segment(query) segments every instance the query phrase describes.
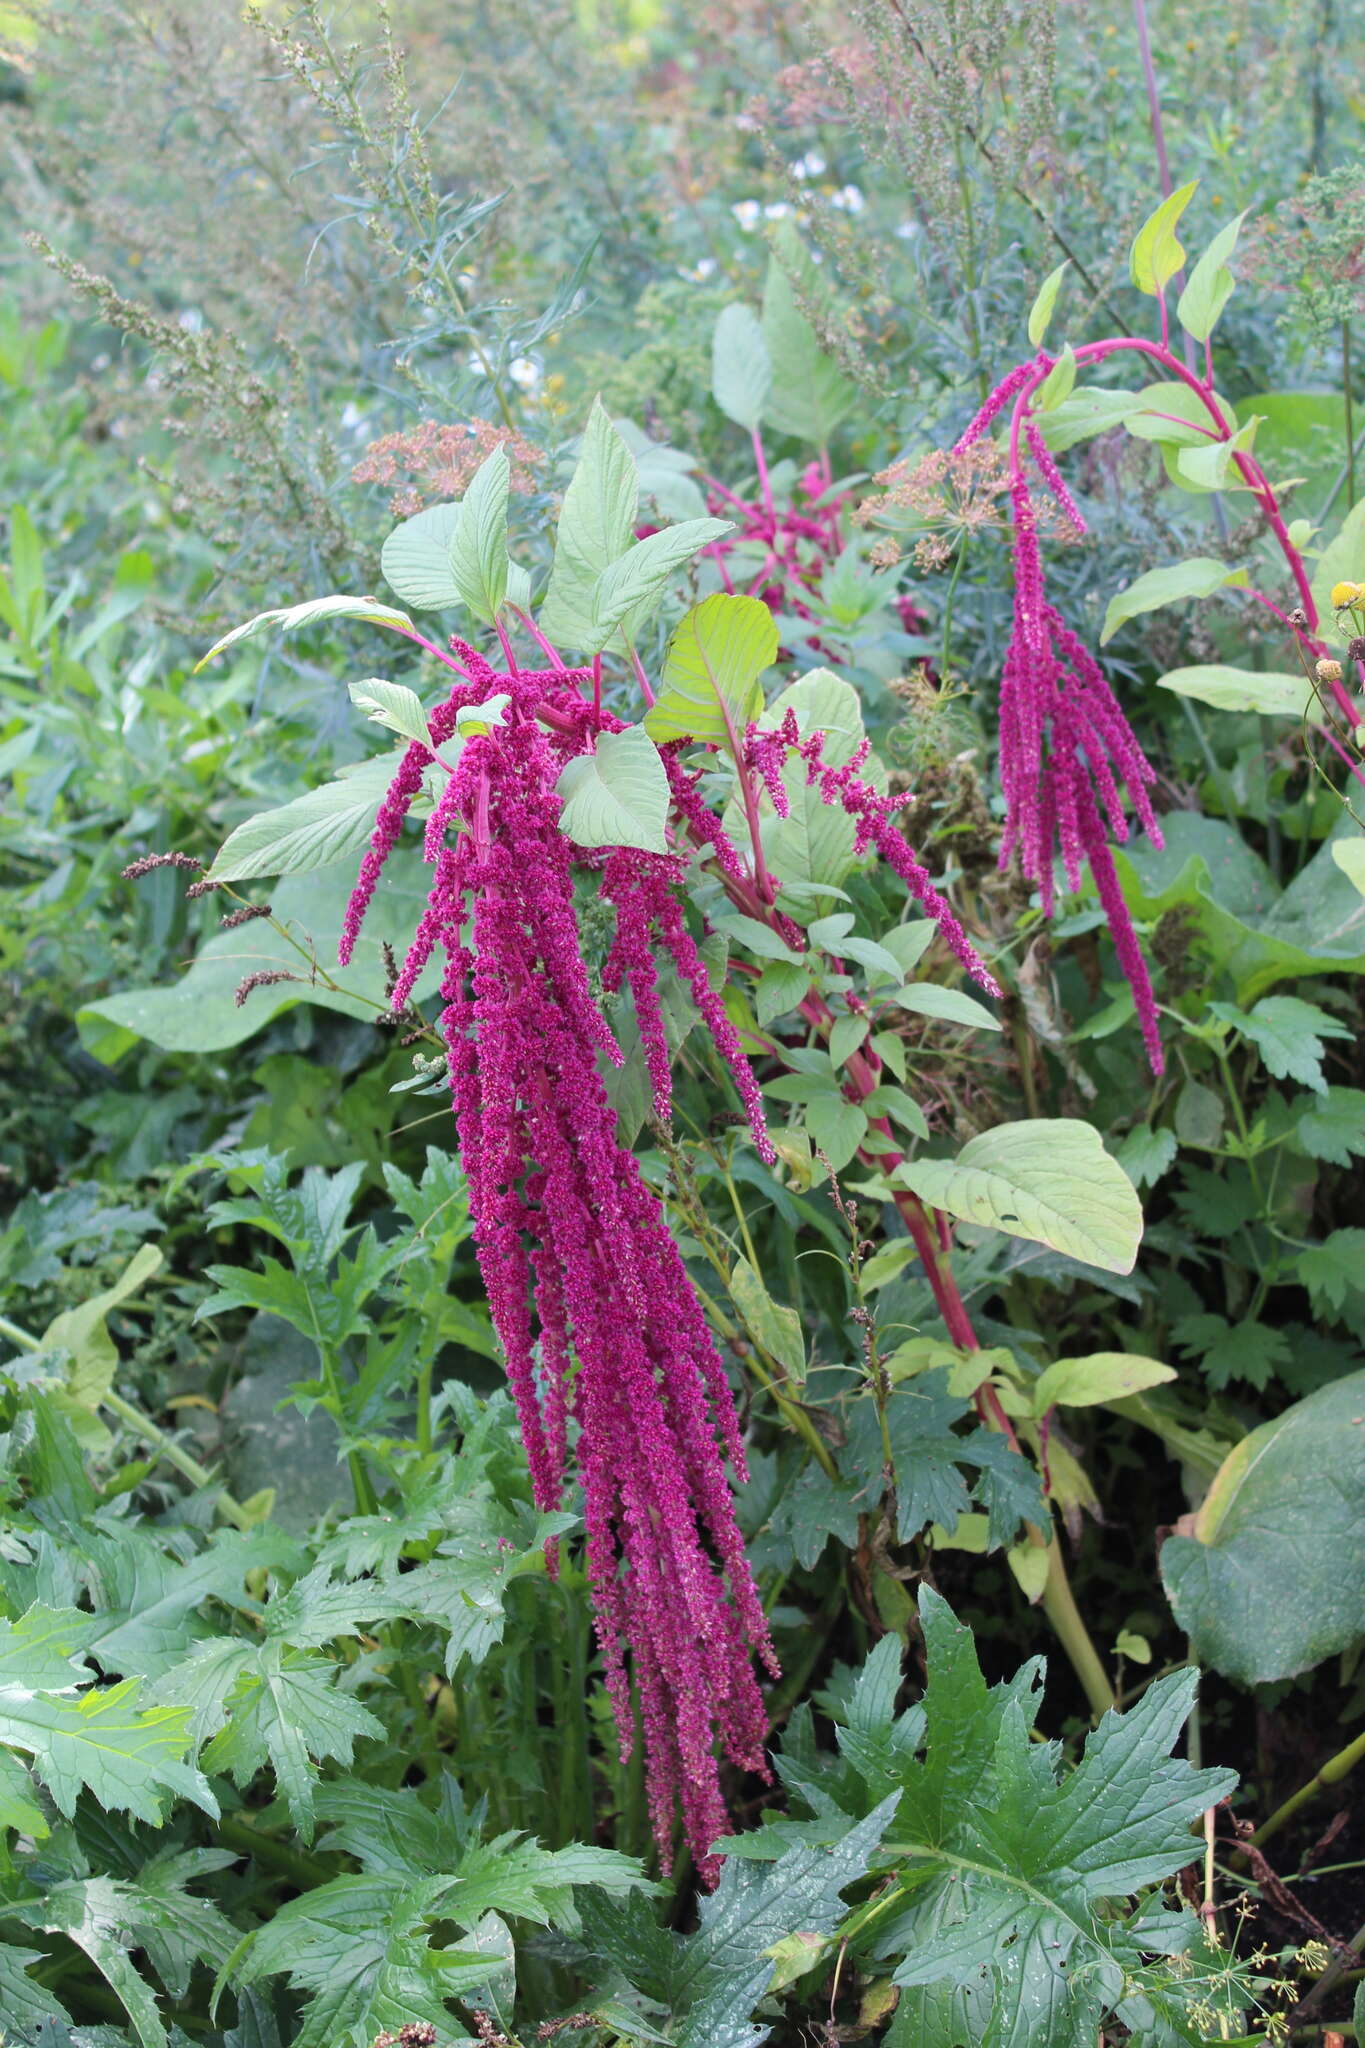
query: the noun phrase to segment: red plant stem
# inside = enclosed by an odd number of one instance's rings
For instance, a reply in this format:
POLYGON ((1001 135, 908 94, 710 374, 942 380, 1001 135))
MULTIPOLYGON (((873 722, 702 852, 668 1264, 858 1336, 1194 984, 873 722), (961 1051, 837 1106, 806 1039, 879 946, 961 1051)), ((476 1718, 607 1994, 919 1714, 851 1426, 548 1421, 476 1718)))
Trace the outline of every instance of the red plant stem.
POLYGON ((770 522, 774 517, 774 505, 769 475, 759 430, 755 428, 752 433, 752 440, 762 501, 770 522))
POLYGON ((494 624, 504 656, 507 662, 509 673, 517 676, 520 671, 507 629, 499 612, 494 619, 494 624))
POLYGON ((529 612, 519 607, 512 607, 516 614, 532 638, 549 659, 553 668, 560 672, 566 672, 566 665, 561 656, 537 626, 529 612))

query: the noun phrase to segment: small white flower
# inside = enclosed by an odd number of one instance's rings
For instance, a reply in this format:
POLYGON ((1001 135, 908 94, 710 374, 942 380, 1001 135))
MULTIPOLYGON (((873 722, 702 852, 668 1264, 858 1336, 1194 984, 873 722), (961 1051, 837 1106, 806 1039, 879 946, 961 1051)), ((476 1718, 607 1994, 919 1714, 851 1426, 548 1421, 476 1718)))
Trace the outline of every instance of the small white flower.
POLYGON ((920 224, 911 218, 898 223, 894 230, 895 237, 907 242, 915 239, 920 232, 920 224))
POLYGON ((363 409, 352 400, 347 402, 343 408, 340 421, 341 426, 344 431, 352 431, 363 423, 365 416, 363 409))
POLYGON ((205 325, 204 314, 197 308, 183 308, 177 317, 177 324, 185 331, 192 333, 197 333, 202 331, 205 325))
POLYGON ((786 202, 773 202, 765 205, 763 210, 766 218, 772 220, 784 218, 790 215, 794 209, 786 202))
POLYGON ((790 174, 798 180, 821 177, 827 168, 826 160, 819 151, 811 150, 790 165, 790 174))
POLYGON ((861 189, 855 185, 847 184, 831 195, 830 203, 837 209, 852 214, 859 214, 865 208, 865 199, 861 189))
POLYGON ((732 213, 741 230, 747 233, 754 231, 758 224, 762 211, 761 203, 756 199, 745 199, 733 204, 731 208, 732 213))
POLYGON ((510 362, 508 373, 514 383, 521 389, 529 391, 535 389, 541 381, 542 373, 540 366, 532 359, 527 357, 519 357, 510 362))

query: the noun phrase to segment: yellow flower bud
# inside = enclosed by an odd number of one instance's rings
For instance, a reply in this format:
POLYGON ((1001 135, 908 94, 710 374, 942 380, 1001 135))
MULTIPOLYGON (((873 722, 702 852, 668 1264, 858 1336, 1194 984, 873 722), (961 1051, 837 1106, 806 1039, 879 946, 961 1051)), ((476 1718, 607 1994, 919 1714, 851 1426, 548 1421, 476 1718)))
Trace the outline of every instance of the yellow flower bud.
POLYGON ((1363 592, 1358 583, 1342 581, 1333 586, 1331 593, 1331 602, 1334 608, 1340 609, 1352 606, 1361 602, 1363 592))

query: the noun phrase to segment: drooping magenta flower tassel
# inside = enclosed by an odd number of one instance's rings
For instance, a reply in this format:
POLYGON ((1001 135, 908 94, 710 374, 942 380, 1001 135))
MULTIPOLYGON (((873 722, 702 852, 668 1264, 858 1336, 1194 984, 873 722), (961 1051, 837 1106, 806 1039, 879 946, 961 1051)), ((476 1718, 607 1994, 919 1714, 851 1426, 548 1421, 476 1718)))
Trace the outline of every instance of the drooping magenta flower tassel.
MULTIPOLYGON (((653 1830, 667 1868, 676 1811, 704 1880, 719 1874, 709 1845, 728 1830, 716 1750, 742 1769, 764 1772, 765 1715, 752 1657, 776 1671, 769 1632, 743 1550, 724 1464, 745 1477, 737 1417, 720 1358, 656 1197, 621 1143, 599 1061, 622 1057, 590 987, 574 912, 572 846, 560 830, 556 781, 565 759, 585 746, 591 714, 571 692, 584 678, 556 671, 502 676, 457 643, 470 678, 430 722, 437 743, 454 731, 458 710, 496 693, 509 699, 502 722, 466 738, 425 840, 434 886, 394 994, 405 1000, 432 954, 444 956, 442 1034, 479 1258, 523 1433, 537 1507, 549 1511, 561 1503, 572 1421, 584 1501, 587 1564, 599 1642, 624 1757, 633 1737, 628 1651, 640 1706, 653 1830)), ((602 887, 618 918, 603 982, 632 989, 658 1114, 667 1115, 670 1082, 654 952, 666 953, 691 991, 738 1083, 759 1145, 771 1156, 756 1084, 683 919, 676 892, 685 867, 679 858, 621 850, 607 855, 602 887)), ((414 743, 384 803, 345 924, 350 944, 433 751, 414 743)))
POLYGON ((1115 869, 1110 840, 1124 843, 1129 836, 1128 808, 1158 847, 1163 843, 1149 794, 1156 777, 1098 663, 1046 599, 1037 514, 1028 461, 1060 517, 1080 535, 1087 529, 1020 390, 1036 363, 1006 379, 955 446, 954 455, 971 445, 1008 403, 1015 402, 1010 448, 1015 583, 1013 632, 1002 674, 1000 694, 1000 774, 1007 807, 1000 857, 1002 868, 1017 853, 1023 874, 1037 886, 1045 915, 1053 910, 1055 863, 1060 856, 1070 889, 1079 888, 1081 864, 1088 861, 1133 997, 1148 1059, 1155 1075, 1164 1069, 1158 1014, 1150 976, 1115 869))

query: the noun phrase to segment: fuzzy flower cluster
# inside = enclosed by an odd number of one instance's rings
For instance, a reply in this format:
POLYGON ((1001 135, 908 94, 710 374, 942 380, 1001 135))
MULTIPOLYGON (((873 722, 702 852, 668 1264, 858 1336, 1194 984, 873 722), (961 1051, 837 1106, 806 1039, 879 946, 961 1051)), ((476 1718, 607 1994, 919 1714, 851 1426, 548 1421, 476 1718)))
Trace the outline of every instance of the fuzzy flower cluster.
MULTIPOLYGON (((1015 580, 1013 632, 1002 675, 1000 699, 1000 772, 1008 809, 1000 856, 1002 867, 1017 852, 1022 870, 1038 887, 1045 914, 1053 909, 1055 860, 1060 856, 1070 889, 1079 887, 1082 862, 1088 862, 1133 994, 1149 1062, 1158 1075, 1164 1065, 1156 1006, 1149 973, 1117 877, 1110 841, 1127 841, 1129 807, 1157 846, 1163 843, 1148 793, 1156 777, 1096 660, 1047 600, 1040 544, 1039 487, 1054 519, 1083 535, 1086 525, 1035 422, 1017 407, 1009 444, 1015 580)), ((1012 372, 982 408, 952 452, 955 457, 974 445, 1046 358, 1012 372)))
MULTIPOLYGON (((433 748, 413 742, 383 803, 347 916, 341 950, 345 958, 427 768, 454 732, 459 711, 496 695, 506 700, 502 720, 467 737, 427 827, 425 852, 435 872, 426 910, 390 997, 397 1011, 433 953, 444 958, 442 1034, 481 1267, 524 1436, 537 1506, 551 1511, 562 1499, 572 1423, 585 1506, 587 1567, 608 1686, 624 1754, 633 1738, 627 1649, 639 1694, 653 1827, 666 1866, 676 1810, 703 1875, 713 1882, 718 1867, 708 1848, 727 1828, 714 1747, 740 1767, 762 1772, 765 1716, 751 1657, 776 1670, 770 1638, 734 1516, 725 1459, 742 1480, 746 1469, 732 1398, 700 1305, 655 1196, 619 1138, 598 1057, 622 1058, 590 987, 573 904, 572 847, 559 828, 558 773, 606 721, 573 693, 587 678, 562 671, 501 675, 463 643, 453 643, 468 677, 429 720, 433 748)), ((668 1049, 660 1010, 656 953, 666 954, 688 987, 737 1077, 759 1142, 769 1152, 756 1087, 676 900, 683 863, 674 857, 617 849, 606 856, 601 892, 616 912, 616 933, 602 973, 606 988, 630 987, 659 1114, 669 1109, 668 1049)))
POLYGON ((408 432, 387 434, 370 445, 352 472, 353 482, 398 485, 390 500, 390 510, 397 519, 412 516, 431 503, 460 499, 483 462, 497 447, 505 447, 511 466, 511 488, 524 493, 536 489, 536 468, 545 461, 544 451, 509 429, 484 420, 444 424, 427 419, 408 432))

